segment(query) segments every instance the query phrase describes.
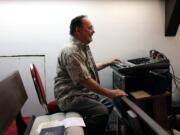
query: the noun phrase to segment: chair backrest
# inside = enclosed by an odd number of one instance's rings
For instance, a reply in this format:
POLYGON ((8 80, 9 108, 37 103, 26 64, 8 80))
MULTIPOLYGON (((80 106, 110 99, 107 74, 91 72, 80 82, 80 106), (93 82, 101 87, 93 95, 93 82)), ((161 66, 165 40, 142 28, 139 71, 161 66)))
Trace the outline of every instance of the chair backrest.
POLYGON ((35 87, 38 97, 40 104, 44 107, 47 112, 48 112, 47 107, 47 103, 45 90, 42 82, 38 71, 35 65, 36 64, 31 64, 30 67, 30 69, 32 77, 35 87))
POLYGON ((12 122, 20 112, 22 107, 27 99, 28 98, 23 84, 22 80, 18 71, 16 71, 11 75, 0 82, 0 96, 1 94, 0 103, 0 134, 3 134, 8 127, 9 127, 12 122))

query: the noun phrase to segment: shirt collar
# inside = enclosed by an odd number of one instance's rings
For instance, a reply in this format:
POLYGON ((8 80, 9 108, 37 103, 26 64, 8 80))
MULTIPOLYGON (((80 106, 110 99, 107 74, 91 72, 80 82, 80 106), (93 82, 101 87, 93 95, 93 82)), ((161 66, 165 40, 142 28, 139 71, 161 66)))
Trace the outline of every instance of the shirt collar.
POLYGON ((82 42, 76 38, 75 37, 71 37, 71 42, 72 40, 73 44, 78 46, 84 49, 86 49, 89 45, 82 42))

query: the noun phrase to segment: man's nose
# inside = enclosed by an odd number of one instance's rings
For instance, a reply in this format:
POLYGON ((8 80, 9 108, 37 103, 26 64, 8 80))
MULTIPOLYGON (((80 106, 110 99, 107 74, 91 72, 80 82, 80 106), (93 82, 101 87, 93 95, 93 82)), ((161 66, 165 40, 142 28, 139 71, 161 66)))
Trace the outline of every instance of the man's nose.
POLYGON ((95 32, 93 28, 92 33, 93 35, 95 32))

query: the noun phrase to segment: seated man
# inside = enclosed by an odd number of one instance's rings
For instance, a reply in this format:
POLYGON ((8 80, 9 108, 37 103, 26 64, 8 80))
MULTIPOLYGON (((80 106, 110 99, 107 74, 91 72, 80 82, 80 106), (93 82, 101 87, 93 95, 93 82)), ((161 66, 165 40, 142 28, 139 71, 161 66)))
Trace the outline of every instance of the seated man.
POLYGON ((60 54, 58 58, 57 69, 57 75, 55 78, 55 98, 57 99, 60 110, 65 111, 74 111, 80 113, 83 117, 86 124, 85 131, 86 135, 103 135, 105 130, 106 125, 108 120, 108 116, 111 111, 113 107, 112 100, 109 98, 113 98, 119 96, 127 96, 126 93, 119 89, 114 89, 114 90, 100 86, 99 81, 97 70, 101 70, 111 64, 116 63, 121 61, 115 59, 109 62, 97 65, 96 66, 93 58, 88 44, 92 41, 92 36, 95 32, 91 23, 87 16, 82 15, 78 16, 71 21, 70 28, 70 34, 72 37, 71 41, 66 47, 62 49, 60 54), (110 97, 105 99, 105 96, 110 97))

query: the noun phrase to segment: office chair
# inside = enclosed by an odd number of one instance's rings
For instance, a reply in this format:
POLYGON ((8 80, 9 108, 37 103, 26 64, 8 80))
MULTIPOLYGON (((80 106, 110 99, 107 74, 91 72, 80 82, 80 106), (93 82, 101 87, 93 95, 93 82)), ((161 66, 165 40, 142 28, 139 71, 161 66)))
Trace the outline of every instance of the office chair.
POLYGON ((40 103, 47 113, 51 114, 53 113, 60 112, 60 110, 57 105, 57 101, 55 100, 48 103, 46 99, 46 95, 44 87, 42 82, 38 71, 35 65, 36 64, 31 64, 30 67, 30 69, 32 77, 35 87, 38 97, 40 103))

